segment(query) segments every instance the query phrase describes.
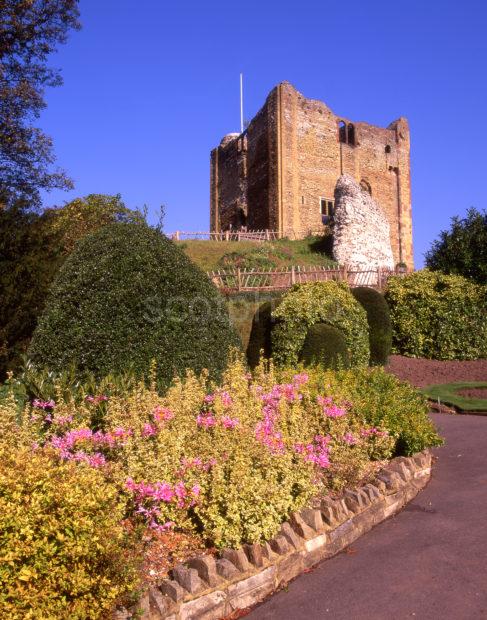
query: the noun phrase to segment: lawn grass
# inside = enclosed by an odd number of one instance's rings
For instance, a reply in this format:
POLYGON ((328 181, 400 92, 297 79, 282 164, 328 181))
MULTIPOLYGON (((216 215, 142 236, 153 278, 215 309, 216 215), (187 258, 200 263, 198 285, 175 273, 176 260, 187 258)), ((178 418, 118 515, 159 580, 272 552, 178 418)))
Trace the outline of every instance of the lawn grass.
POLYGON ((248 268, 278 268, 289 267, 293 265, 306 266, 328 266, 332 267, 337 264, 330 258, 330 237, 310 237, 300 240, 282 239, 270 242, 230 241, 226 242, 198 240, 188 240, 176 242, 195 263, 204 271, 208 271, 235 267, 248 268))
POLYGON ((465 382, 461 383, 452 383, 427 386, 420 390, 430 399, 436 402, 439 398, 441 403, 455 407, 462 412, 483 413, 487 414, 487 399, 475 398, 468 398, 457 394, 458 390, 470 388, 487 388, 487 382, 465 382))

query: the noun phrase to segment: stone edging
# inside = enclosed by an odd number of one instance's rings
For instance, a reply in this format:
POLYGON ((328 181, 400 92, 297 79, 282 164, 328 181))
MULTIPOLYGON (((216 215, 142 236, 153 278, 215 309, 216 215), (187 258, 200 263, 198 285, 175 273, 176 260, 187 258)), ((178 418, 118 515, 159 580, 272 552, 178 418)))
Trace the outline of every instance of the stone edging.
MULTIPOLYGON (((426 485, 431 475, 431 455, 427 450, 412 457, 399 457, 392 460, 379 473, 374 481, 353 491, 346 491, 341 499, 323 498, 317 508, 307 508, 292 514, 289 521, 284 523, 275 538, 263 544, 245 545, 238 550, 226 549, 217 560, 212 556, 198 556, 172 570, 172 579, 163 580, 158 587, 152 586, 144 595, 139 606, 140 620, 221 620, 237 610, 250 607, 263 600, 305 570, 343 550, 361 535, 379 523, 396 513, 426 485)), ((114 613, 114 620, 127 620, 134 616, 125 610, 114 613)))

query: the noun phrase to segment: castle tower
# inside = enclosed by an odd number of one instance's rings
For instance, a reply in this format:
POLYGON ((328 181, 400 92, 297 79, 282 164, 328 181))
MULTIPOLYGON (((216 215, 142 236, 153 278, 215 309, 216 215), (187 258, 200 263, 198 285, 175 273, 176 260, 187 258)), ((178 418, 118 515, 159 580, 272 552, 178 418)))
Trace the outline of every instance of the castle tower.
POLYGON ((335 184, 342 173, 350 174, 372 195, 386 213, 390 226, 391 242, 395 263, 403 262, 413 269, 412 224, 410 176, 410 139, 408 121, 403 117, 383 128, 337 116, 323 102, 305 98, 289 82, 283 82, 272 90, 263 106, 242 134, 228 134, 211 153, 211 190, 210 225, 213 232, 246 226, 248 230, 272 230, 291 238, 300 238, 323 231, 333 213, 335 184))

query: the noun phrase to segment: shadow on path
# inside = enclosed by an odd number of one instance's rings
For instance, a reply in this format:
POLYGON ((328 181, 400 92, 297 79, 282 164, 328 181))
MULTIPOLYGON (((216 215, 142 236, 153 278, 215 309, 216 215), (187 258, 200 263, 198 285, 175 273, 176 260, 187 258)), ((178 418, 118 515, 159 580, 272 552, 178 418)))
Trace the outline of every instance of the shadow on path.
POLYGON ((385 620, 409 618, 439 620, 452 619, 459 620, 487 618, 487 418, 472 416, 452 416, 433 414, 433 418, 446 442, 444 446, 434 451, 437 458, 430 483, 401 513, 378 526, 360 538, 347 550, 335 557, 322 563, 311 572, 298 577, 287 589, 276 594, 246 616, 252 620, 316 620, 326 618, 337 620, 385 620))

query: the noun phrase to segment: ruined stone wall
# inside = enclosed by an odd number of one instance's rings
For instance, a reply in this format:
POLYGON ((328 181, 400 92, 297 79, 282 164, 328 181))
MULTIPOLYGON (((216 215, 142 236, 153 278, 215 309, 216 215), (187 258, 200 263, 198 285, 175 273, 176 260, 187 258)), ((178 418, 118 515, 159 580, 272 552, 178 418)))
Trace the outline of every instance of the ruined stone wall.
POLYGON ((320 198, 333 200, 336 182, 342 173, 348 174, 369 187, 372 195, 386 213, 390 228, 391 243, 395 263, 404 262, 412 269, 413 263, 409 150, 409 127, 406 119, 401 118, 386 129, 336 116, 323 102, 305 98, 288 82, 283 82, 271 91, 264 106, 254 118, 243 136, 247 139, 245 166, 239 163, 237 137, 212 152, 211 218, 212 230, 225 230, 232 220, 232 213, 238 205, 246 204, 247 226, 251 230, 268 229, 278 231, 285 236, 300 238, 323 229, 320 207, 320 198), (354 144, 341 143, 339 139, 339 121, 354 125, 354 144))
POLYGON ((336 116, 324 103, 304 97, 290 83, 281 83, 279 87, 281 110, 282 169, 283 231, 287 236, 294 232, 301 236, 322 229, 320 198, 333 199, 336 182, 342 173, 351 175, 358 182, 364 181, 370 187, 372 195, 386 213, 390 225, 392 246, 395 262, 406 262, 408 266, 413 267, 409 153, 409 129, 406 119, 400 119, 386 128, 382 128, 336 116), (338 125, 341 120, 354 126, 354 145, 339 142, 338 125))
POLYGON ((246 142, 245 137, 238 134, 229 134, 223 138, 219 146, 211 152, 211 193, 210 226, 212 231, 225 230, 232 228, 238 228, 247 214, 247 205, 246 142))

